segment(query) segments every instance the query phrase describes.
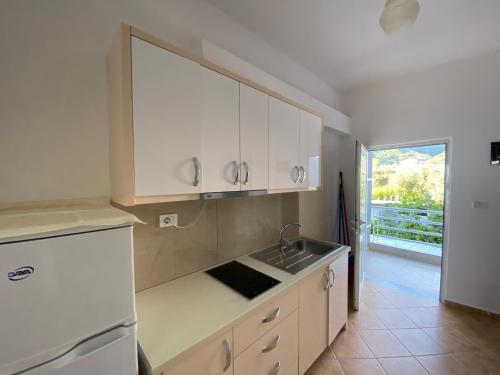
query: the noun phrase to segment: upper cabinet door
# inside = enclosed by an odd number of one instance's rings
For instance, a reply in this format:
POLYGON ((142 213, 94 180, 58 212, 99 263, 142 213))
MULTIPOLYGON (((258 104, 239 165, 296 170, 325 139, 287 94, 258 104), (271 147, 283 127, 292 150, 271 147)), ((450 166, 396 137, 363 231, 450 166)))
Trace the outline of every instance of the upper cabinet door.
POLYGON ((289 104, 270 96, 269 111, 269 189, 289 189, 298 187, 299 171, 299 109, 289 104))
POLYGON ((256 190, 268 188, 268 164, 269 132, 269 96, 262 92, 240 83, 240 144, 241 166, 241 190, 256 190))
POLYGON ((134 160, 135 196, 152 196, 197 193, 201 192, 201 185, 199 165, 201 166, 200 129, 201 90, 202 86, 201 65, 132 36, 132 69, 134 160))
POLYGON ((202 68, 202 108, 201 112, 202 138, 203 192, 216 192, 240 190, 240 178, 239 129, 239 83, 210 69, 202 68))
POLYGON ((299 165, 300 171, 299 186, 303 188, 321 187, 321 151, 322 129, 322 122, 321 118, 306 111, 300 110, 300 161, 299 165))

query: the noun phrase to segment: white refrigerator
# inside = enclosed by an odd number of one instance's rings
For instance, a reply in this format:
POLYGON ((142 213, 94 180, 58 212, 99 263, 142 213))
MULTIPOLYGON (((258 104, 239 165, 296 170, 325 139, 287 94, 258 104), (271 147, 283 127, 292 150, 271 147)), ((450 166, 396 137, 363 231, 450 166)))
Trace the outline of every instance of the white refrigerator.
MULTIPOLYGON (((136 315, 135 310, 133 268, 132 220, 117 224, 116 220, 109 220, 115 225, 107 225, 105 220, 95 220, 96 216, 94 211, 92 223, 74 219, 74 225, 65 222, 62 226, 57 224, 58 216, 46 216, 47 221, 53 220, 56 225, 46 225, 43 233, 32 234, 29 229, 18 236, 3 238, 0 232, 0 374, 59 375, 103 375, 108 374, 137 375, 136 315)), ((37 218, 40 228, 43 224, 43 215, 37 218)), ((66 218, 81 216, 70 215, 66 218)))

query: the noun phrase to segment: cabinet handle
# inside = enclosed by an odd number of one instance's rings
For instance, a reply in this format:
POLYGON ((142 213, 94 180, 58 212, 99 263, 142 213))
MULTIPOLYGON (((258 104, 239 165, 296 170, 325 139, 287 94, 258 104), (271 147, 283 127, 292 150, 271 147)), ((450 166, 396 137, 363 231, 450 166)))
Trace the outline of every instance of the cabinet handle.
POLYGON ((330 288, 330 282, 329 275, 328 271, 325 271, 324 274, 325 279, 324 277, 324 279, 326 283, 327 284, 323 286, 324 290, 326 290, 330 288))
POLYGON ((299 183, 303 183, 304 182, 306 177, 306 173, 304 167, 302 166, 300 166, 301 176, 299 182, 299 183))
POLYGON ((224 340, 225 361, 225 365, 223 369, 224 372, 228 370, 230 368, 232 361, 232 355, 231 344, 229 340, 227 339, 224 340))
POLYGON ((202 173, 201 164, 198 158, 197 157, 193 157, 192 159, 194 166, 195 171, 195 175, 193 183, 193 186, 198 186, 200 181, 201 173, 202 173))
POLYGON ((293 171, 295 172, 295 176, 296 176, 294 180, 293 181, 294 183, 298 183, 300 176, 300 170, 298 166, 294 166, 293 171))
POLYGON ((245 177, 244 181, 241 182, 245 185, 248 183, 249 179, 249 167, 247 162, 245 160, 242 164, 242 165, 245 169, 245 177))
POLYGON ((265 353, 269 352, 276 348, 278 345, 280 341, 280 335, 278 335, 273 341, 272 343, 262 349, 262 352, 265 353))
POLYGON ((332 276, 331 286, 330 284, 331 288, 332 287, 335 281, 335 273, 332 268, 331 270, 330 268, 330 273, 332 276))
POLYGON ((269 372, 269 375, 277 375, 279 372, 281 368, 281 362, 279 361, 274 365, 273 369, 269 372))
POLYGON ((274 320, 279 316, 280 312, 280 307, 277 307, 272 313, 263 319, 262 318, 262 323, 268 323, 274 320))
POLYGON ((233 174, 235 177, 234 181, 233 182, 234 185, 237 185, 239 181, 239 174, 240 174, 238 162, 236 161, 234 161, 232 162, 233 166, 233 174))

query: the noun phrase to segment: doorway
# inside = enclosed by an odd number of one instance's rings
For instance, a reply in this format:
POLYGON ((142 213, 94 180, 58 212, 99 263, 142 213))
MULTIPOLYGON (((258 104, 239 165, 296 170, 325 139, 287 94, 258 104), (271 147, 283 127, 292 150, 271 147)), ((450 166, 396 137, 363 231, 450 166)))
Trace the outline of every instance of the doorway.
POLYGON ((358 286, 355 298, 359 300, 364 283, 374 283, 384 288, 412 294, 419 297, 440 301, 444 295, 444 274, 446 261, 447 231, 446 219, 448 206, 450 147, 449 140, 365 148, 358 144, 357 157, 357 197, 363 198, 363 188, 368 199, 356 199, 356 213, 355 217, 356 241, 355 247, 358 260, 356 265, 358 286), (367 170, 366 176, 361 172, 367 170))

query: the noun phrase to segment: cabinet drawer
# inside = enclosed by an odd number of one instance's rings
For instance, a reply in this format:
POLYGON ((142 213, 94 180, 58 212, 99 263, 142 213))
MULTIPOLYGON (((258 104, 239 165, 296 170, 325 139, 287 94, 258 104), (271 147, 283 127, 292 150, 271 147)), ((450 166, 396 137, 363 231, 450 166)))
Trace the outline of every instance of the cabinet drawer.
POLYGON ((293 311, 298 308, 298 288, 294 288, 277 297, 259 309, 243 322, 234 327, 234 343, 235 355, 238 355, 252 344, 256 340, 275 326, 293 311))
POLYGON ((254 374, 258 375, 279 373, 281 375, 297 375, 298 371, 298 310, 296 310, 262 337, 235 359, 234 370, 234 375, 249 375, 254 374))

